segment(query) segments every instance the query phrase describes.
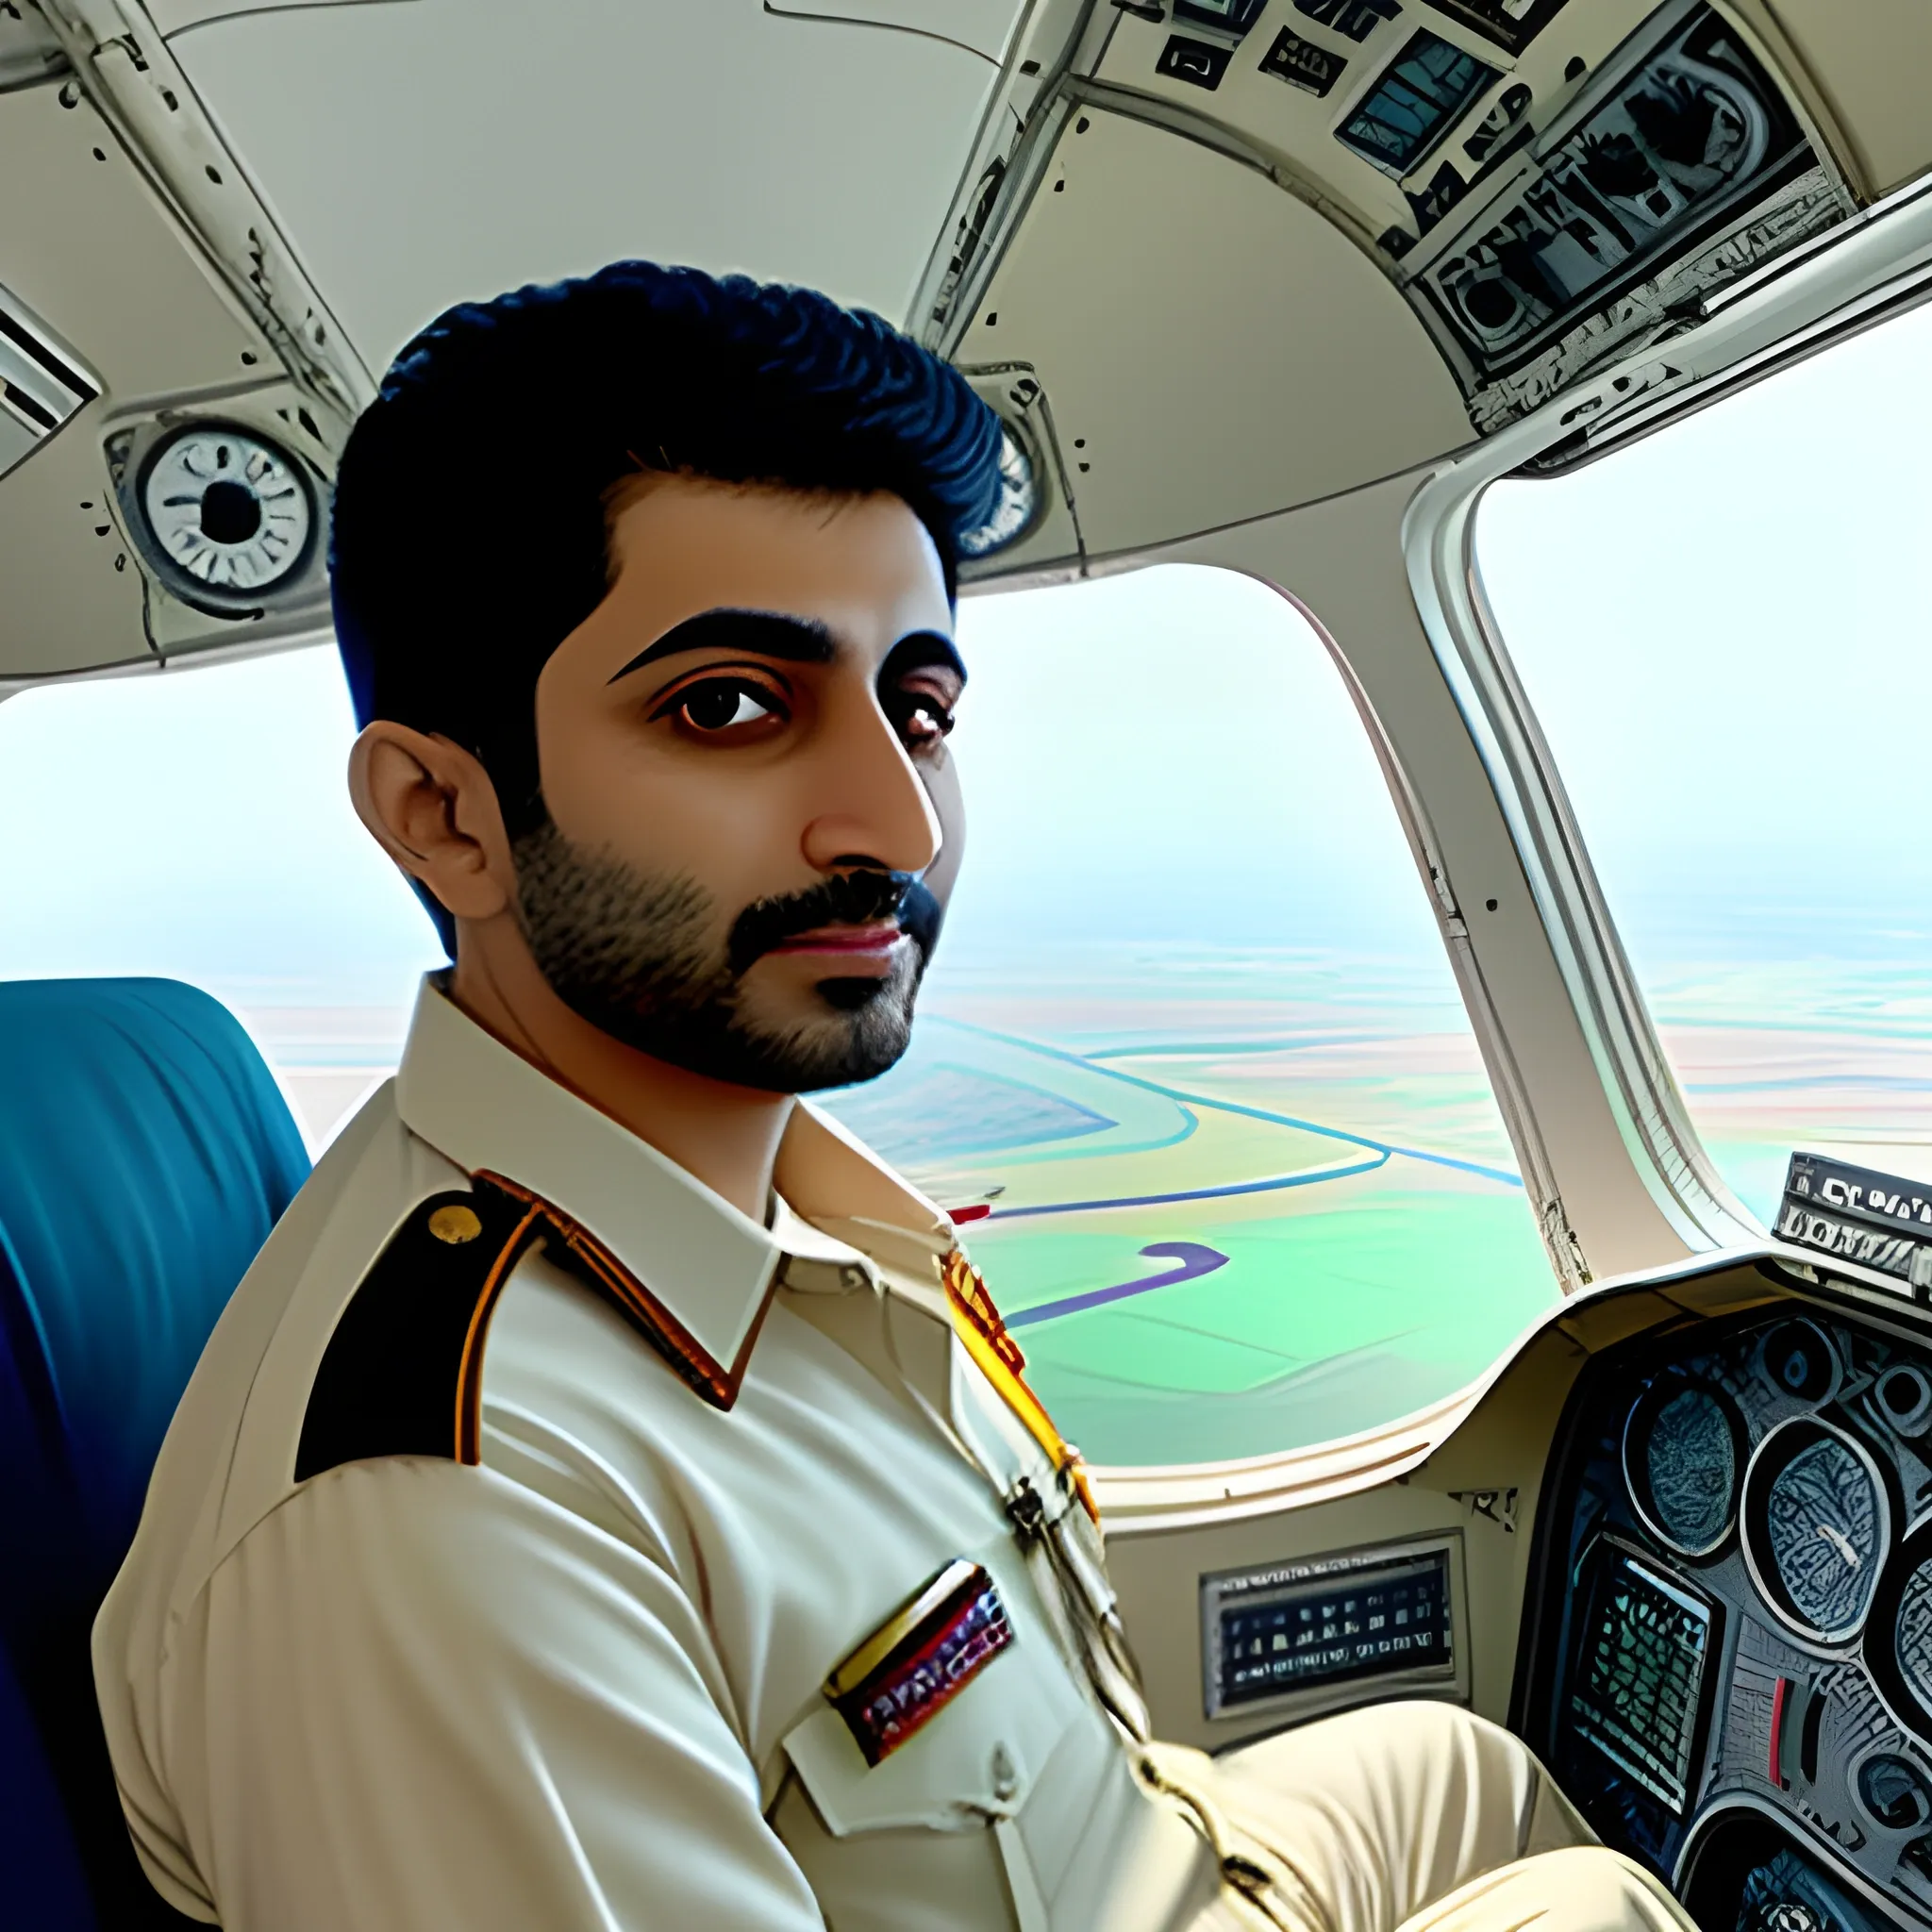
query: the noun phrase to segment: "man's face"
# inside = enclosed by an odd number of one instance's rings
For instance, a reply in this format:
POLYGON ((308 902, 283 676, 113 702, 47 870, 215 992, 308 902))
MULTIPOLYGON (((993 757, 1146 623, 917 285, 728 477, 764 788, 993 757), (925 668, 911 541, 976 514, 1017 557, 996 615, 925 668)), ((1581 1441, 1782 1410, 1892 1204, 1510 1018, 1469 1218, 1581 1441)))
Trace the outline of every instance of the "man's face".
POLYGON ((900 1058, 962 833, 957 781, 944 741, 964 682, 939 559, 929 536, 904 502, 887 495, 830 500, 670 477, 654 479, 613 516, 613 589, 547 660, 535 691, 540 772, 550 821, 514 844, 520 913, 540 970, 564 1003, 625 1043, 702 1074, 772 1091, 799 1091, 874 1076, 900 1058))

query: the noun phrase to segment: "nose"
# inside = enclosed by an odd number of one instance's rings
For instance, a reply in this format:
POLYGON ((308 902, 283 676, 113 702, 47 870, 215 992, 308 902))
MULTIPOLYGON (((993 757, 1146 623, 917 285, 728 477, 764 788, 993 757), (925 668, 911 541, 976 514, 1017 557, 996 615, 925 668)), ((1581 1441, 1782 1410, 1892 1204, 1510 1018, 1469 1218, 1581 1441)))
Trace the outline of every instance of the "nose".
POLYGON ((810 780, 815 795, 803 838, 803 856, 815 870, 828 873, 856 865, 913 874, 924 873, 939 854, 942 841, 941 823, 924 783, 897 734, 869 690, 833 709, 817 739, 810 780))

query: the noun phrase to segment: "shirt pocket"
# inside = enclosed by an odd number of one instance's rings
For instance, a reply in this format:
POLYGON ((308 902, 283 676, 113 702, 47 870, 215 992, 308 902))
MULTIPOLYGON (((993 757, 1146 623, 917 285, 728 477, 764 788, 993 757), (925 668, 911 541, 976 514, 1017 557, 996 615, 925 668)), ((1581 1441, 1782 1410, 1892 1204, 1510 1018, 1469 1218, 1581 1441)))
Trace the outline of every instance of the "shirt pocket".
MULTIPOLYGON (((1038 1607, 1022 1559, 1008 1539, 999 1552, 975 1554, 996 1579, 1014 1639, 919 1730, 874 1766, 869 1764, 841 1715, 827 1703, 798 1724, 784 1740, 784 1751, 825 1833, 858 1855, 875 1835, 909 1831, 989 1834, 1007 1883, 991 1885, 1010 1897, 1012 1919, 1002 1907, 998 1919, 1031 1932, 1054 1923, 1049 1908, 1068 1851, 1056 1828, 1041 1844, 1040 1824, 1088 1817, 1120 1770, 1121 1751, 1106 1721, 1086 1694, 1038 1607)), ((956 1924, 981 1923, 962 1900, 956 1924)))
POLYGON ((827 1701, 784 1739, 785 1753, 828 1830, 841 1837, 866 1831, 911 1827, 956 1832, 1024 1811, 1036 1782, 1071 1730, 1096 1718, 1036 1604, 1024 1568, 1009 1544, 996 1569, 982 1551, 977 1558, 993 1574, 1013 1639, 919 1729, 877 1763, 870 1765, 843 1718, 827 1701))

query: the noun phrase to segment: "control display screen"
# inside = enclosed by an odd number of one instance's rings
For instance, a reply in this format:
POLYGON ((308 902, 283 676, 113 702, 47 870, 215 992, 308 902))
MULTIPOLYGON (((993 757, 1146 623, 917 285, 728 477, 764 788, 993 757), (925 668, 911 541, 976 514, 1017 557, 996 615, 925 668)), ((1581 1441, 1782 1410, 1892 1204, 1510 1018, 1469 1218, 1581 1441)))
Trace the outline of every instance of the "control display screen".
POLYGON ((1576 1734, 1635 1781, 1681 1815, 1686 1803, 1711 1631, 1710 1608, 1640 1560, 1607 1545, 1599 1560, 1590 1624, 1570 1711, 1576 1734))
POLYGON ((1215 1646, 1217 1706, 1224 1708, 1309 1688, 1399 1672, 1449 1671, 1453 1663, 1449 1553, 1440 1548, 1421 1554, 1336 1569, 1308 1577, 1259 1574, 1240 1580, 1216 1605, 1218 1641, 1215 1646))
POLYGON ((1497 71, 1426 30, 1418 31, 1336 132, 1336 138, 1388 174, 1401 177, 1443 137, 1479 93, 1499 76, 1497 71))

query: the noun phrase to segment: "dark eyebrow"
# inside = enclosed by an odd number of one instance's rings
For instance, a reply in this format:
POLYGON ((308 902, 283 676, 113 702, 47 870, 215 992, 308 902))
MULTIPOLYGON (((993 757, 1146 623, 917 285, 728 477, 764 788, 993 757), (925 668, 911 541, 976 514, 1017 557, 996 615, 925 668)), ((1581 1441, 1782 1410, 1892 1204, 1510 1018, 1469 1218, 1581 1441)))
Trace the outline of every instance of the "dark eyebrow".
POLYGON ((954 642, 937 631, 919 631, 908 634, 894 644, 880 668, 878 681, 881 688, 917 670, 938 665, 953 671, 964 686, 968 677, 966 668, 954 642))
POLYGON ((728 648, 798 663, 825 665, 837 656, 837 643, 829 627, 821 621, 770 611, 720 608, 697 614, 672 627, 611 675, 608 683, 614 683, 646 665, 671 656, 702 649, 728 648))

